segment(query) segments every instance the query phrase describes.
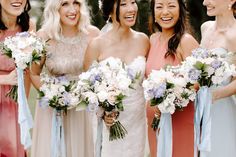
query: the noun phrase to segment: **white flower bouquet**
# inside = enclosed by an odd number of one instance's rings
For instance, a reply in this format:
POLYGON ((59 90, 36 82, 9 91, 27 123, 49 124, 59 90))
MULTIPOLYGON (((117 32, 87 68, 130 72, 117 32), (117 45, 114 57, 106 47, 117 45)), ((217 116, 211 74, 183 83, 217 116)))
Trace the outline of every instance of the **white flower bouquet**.
MULTIPOLYGON (((82 73, 79 77, 80 78, 78 83, 77 90, 78 95, 80 95, 80 103, 77 109, 81 109, 83 107, 87 107, 89 111, 97 111, 97 115, 102 118, 104 114, 111 115, 109 114, 115 115, 114 120, 115 121, 113 125, 109 127, 110 135, 109 133, 109 138, 111 141, 117 139, 124 138, 127 132, 123 125, 118 121, 119 113, 125 109, 122 102, 126 96, 126 92, 130 87, 134 81, 129 77, 127 71, 124 66, 121 60, 117 58, 111 57, 99 63, 94 63, 87 72, 82 73)), ((133 77, 136 78, 138 77, 133 77)))
MULTIPOLYGON (((20 32, 22 33, 17 33, 15 36, 7 37, 3 42, 1 45, 2 53, 3 54, 9 57, 14 59, 17 69, 20 69, 25 70, 32 62, 36 62, 36 63, 40 61, 42 56, 45 52, 45 42, 38 38, 35 33, 31 32, 20 32)), ((8 95, 14 100, 17 101, 17 86, 13 86, 8 95)))
POLYGON ((56 110, 58 111, 62 111, 66 113, 68 109, 70 109, 77 106, 76 102, 73 100, 77 97, 73 91, 74 91, 74 88, 76 88, 76 82, 74 81, 70 81, 64 76, 56 77, 50 76, 44 73, 41 73, 40 76, 42 84, 42 85, 39 90, 39 103, 41 107, 51 107, 56 110))
POLYGON ((235 64, 231 64, 227 61, 228 55, 232 55, 230 53, 221 49, 220 53, 217 52, 219 51, 213 50, 209 50, 202 48, 198 48, 192 51, 192 55, 186 58, 186 59, 182 64, 181 68, 181 72, 187 80, 192 83, 196 83, 198 82, 201 87, 203 86, 207 86, 207 87, 220 85, 236 74, 235 68, 235 64))
MULTIPOLYGON (((170 67, 165 70, 161 69, 157 71, 158 70, 153 70, 148 77, 143 83, 145 99, 149 101, 150 101, 151 106, 157 106, 159 109, 161 113, 168 113, 172 114, 174 113, 176 109, 181 110, 188 105, 189 101, 193 101, 195 97, 195 91, 187 81, 178 71, 179 67, 170 67)), ((157 129, 160 119, 157 114, 155 116, 152 123, 152 127, 155 131, 157 129)))

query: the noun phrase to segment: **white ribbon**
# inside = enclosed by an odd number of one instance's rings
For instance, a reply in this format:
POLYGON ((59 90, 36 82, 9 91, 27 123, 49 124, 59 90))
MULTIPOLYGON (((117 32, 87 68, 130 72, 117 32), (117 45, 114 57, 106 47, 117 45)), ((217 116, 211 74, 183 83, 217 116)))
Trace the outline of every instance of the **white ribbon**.
POLYGON ((198 149, 200 152, 200 157, 204 157, 204 153, 202 152, 210 152, 211 150, 211 115, 212 97, 211 92, 208 87, 205 86, 200 88, 197 94, 197 97, 195 101, 195 106, 194 125, 195 136, 194 147, 194 157, 197 157, 198 155, 198 149))
POLYGON ((157 142, 157 157, 172 157, 172 125, 172 121, 171 114, 169 113, 162 113, 161 116, 159 126, 156 132, 157 142), (159 133, 158 135, 158 131, 159 129, 159 133))
POLYGON ((24 81, 24 74, 22 69, 18 68, 17 68, 18 86, 18 122, 20 126, 20 137, 21 143, 24 147, 24 149, 28 149, 31 145, 32 143, 30 133, 30 129, 33 128, 33 119, 29 109, 27 100, 25 92, 24 81))
POLYGON ((101 157, 102 143, 103 134, 102 136, 103 128, 103 119, 99 117, 98 117, 97 132, 96 147, 96 153, 95 151, 96 155, 94 156, 99 157, 101 157))
POLYGON ((66 157, 66 151, 64 135, 63 118, 62 111, 57 111, 55 108, 53 111, 52 123, 51 138, 51 157, 66 157))

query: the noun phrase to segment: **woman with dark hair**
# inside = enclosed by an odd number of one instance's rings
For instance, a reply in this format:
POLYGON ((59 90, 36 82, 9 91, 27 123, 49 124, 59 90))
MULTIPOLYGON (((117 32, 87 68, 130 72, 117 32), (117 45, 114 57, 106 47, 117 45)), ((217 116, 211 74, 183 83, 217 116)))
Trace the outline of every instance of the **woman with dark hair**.
MULTIPOLYGON (((236 127, 235 123, 236 115, 236 103, 235 96, 231 96, 236 94, 236 82, 235 78, 229 78, 228 82, 225 82, 225 86, 218 87, 212 91, 213 100, 213 104, 211 110, 212 115, 211 130, 211 152, 201 152, 201 155, 204 155, 206 157, 220 157, 224 156, 231 157, 236 157, 236 141, 235 143, 236 136, 236 127)), ((201 42, 201 46, 216 52, 217 53, 228 52, 236 52, 236 47, 235 43, 236 39, 236 20, 234 14, 236 7, 236 0, 204 0, 203 5, 207 7, 207 12, 208 16, 214 16, 216 21, 208 21, 202 24, 201 28, 202 38, 201 42)), ((235 56, 233 56, 229 62, 236 64, 235 56)))
MULTIPOLYGON (((0 113, 0 157, 25 157, 25 152, 23 146, 20 141, 20 131, 18 121, 18 111, 17 104, 10 98, 6 96, 7 92, 11 89, 12 85, 17 85, 17 78, 15 70, 15 65, 13 60, 5 56, 0 55, 0 113)), ((14 1, 4 0, 0 0, 0 41, 3 41, 6 37, 15 35, 18 32, 34 30, 35 26, 30 22, 28 11, 31 9, 30 5, 29 0, 14 1)), ((25 82, 26 94, 29 94, 30 85, 29 76, 27 72, 25 74, 25 82)))
MULTIPOLYGON (((181 63, 185 58, 191 54, 191 51, 199 46, 197 42, 191 35, 187 33, 186 24, 187 17, 186 12, 186 8, 183 0, 152 0, 151 3, 152 17, 155 25, 158 31, 150 36, 150 40, 151 46, 148 57, 147 61, 146 72, 147 77, 153 69, 158 70, 165 67, 167 65, 177 65, 181 63)), ((194 153, 194 107, 191 102, 183 111, 176 111, 172 116, 173 140, 172 157, 193 157, 194 153)), ((163 144, 156 141, 156 132, 151 128, 152 120, 156 114, 159 118, 161 115, 155 106, 155 108, 151 107, 148 103, 147 107, 148 129, 149 142, 151 157, 156 157, 158 153, 157 152, 157 143, 161 145, 163 144)), ((170 146, 163 146, 166 147, 172 147, 170 146)))
MULTIPOLYGON (((127 96, 124 100, 124 111, 120 112, 118 119, 126 129, 128 133, 123 139, 109 141, 109 132, 107 128, 103 126, 103 132, 101 157, 144 157, 146 136, 146 126, 145 103, 142 86, 141 85, 145 70, 145 57, 149 49, 149 41, 147 36, 142 33, 134 31, 131 27, 135 24, 137 15, 138 8, 135 0, 102 0, 102 9, 105 20, 108 20, 112 22, 112 27, 90 43, 86 52, 84 66, 86 71, 94 60, 101 62, 110 58, 110 57, 119 58, 129 70, 135 73, 140 71, 140 78, 136 81, 135 88, 127 91, 127 96)), ((108 127, 115 121, 107 115, 104 115, 105 123, 108 127)), ((96 152, 96 155, 101 155, 96 152)))

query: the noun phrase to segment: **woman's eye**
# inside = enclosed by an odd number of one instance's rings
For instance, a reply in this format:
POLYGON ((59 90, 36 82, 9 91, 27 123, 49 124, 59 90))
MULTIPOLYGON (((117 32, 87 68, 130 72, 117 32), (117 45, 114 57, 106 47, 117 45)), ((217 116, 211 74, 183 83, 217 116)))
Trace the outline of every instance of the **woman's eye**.
POLYGON ((127 4, 125 3, 121 3, 120 6, 125 6, 127 4))
POLYGON ((75 1, 74 4, 79 5, 81 4, 77 1, 75 1))
POLYGON ((61 6, 65 6, 69 4, 67 2, 63 2, 61 5, 61 6))

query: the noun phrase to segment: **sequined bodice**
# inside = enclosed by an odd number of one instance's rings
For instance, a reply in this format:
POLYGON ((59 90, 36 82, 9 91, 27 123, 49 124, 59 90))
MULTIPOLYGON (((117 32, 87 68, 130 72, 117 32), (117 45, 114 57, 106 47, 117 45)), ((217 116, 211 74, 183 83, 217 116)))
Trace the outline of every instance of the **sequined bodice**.
POLYGON ((63 38, 55 43, 47 47, 46 68, 51 75, 58 76, 66 75, 67 76, 76 76, 82 72, 83 66, 84 57, 88 42, 87 38, 85 34, 80 33, 78 36, 71 38, 63 38))

